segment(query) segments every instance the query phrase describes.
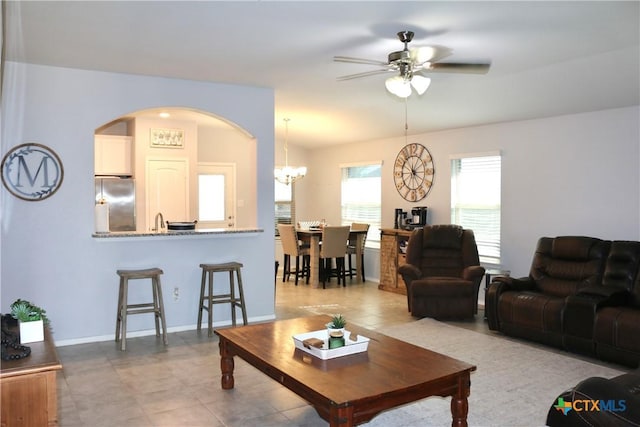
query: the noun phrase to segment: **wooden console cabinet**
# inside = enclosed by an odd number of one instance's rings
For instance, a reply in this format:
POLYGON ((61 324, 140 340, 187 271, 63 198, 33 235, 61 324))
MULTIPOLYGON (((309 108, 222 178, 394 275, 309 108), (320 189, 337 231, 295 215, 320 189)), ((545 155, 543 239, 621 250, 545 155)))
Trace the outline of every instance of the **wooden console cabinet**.
POLYGON ((31 349, 31 355, 23 359, 2 362, 0 366, 0 378, 1 404, 0 427, 58 426, 56 377, 57 371, 62 369, 49 329, 45 327, 45 340, 41 342, 29 343, 28 345, 31 349))
POLYGON ((405 284, 402 278, 398 273, 398 267, 406 262, 405 254, 400 251, 400 246, 405 244, 411 235, 412 231, 397 229, 381 229, 380 257, 381 255, 380 265, 381 271, 379 289, 397 293, 406 294, 406 289, 405 284))

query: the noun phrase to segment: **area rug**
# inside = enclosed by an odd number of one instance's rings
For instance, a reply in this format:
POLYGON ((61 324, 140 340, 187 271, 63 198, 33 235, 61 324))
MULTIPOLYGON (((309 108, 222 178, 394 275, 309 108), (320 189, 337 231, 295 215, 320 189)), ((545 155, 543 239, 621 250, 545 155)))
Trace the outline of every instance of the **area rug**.
MULTIPOLYGON (((449 356, 477 366, 477 370, 471 374, 471 394, 469 398, 468 422, 470 426, 545 426, 547 411, 560 393, 588 377, 595 376, 610 378, 624 373, 623 367, 609 366, 576 358, 566 353, 549 349, 504 337, 484 334, 439 322, 431 319, 423 319, 412 323, 382 328, 378 332, 449 356)), ((440 426, 451 426, 450 398, 433 397, 381 414, 366 425, 379 427, 440 426)))

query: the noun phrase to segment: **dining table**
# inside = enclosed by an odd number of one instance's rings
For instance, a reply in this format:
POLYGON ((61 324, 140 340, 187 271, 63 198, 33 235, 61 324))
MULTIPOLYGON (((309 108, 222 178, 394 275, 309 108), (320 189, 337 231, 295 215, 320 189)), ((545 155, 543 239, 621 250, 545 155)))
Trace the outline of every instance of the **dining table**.
MULTIPOLYGON (((316 288, 320 287, 320 243, 322 239, 322 230, 319 228, 301 228, 296 230, 299 240, 308 241, 310 245, 310 262, 309 285, 316 288)), ((367 230, 355 230, 351 229, 349 236, 349 244, 355 246, 356 250, 356 282, 363 282, 362 272, 363 248, 362 242, 366 238, 367 230)))

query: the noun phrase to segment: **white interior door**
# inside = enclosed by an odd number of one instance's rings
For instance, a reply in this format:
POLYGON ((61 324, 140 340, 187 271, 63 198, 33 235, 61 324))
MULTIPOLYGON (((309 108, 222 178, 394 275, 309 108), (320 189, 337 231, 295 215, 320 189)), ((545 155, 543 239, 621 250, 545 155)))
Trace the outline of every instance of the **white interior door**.
POLYGON ((146 188, 147 210, 146 214, 147 218, 147 223, 150 229, 155 228, 155 218, 158 213, 162 213, 164 220, 173 222, 184 221, 193 221, 189 214, 189 194, 188 159, 174 159, 170 160, 147 160, 147 183, 146 188))
POLYGON ((235 164, 231 163, 199 163, 198 168, 198 228, 235 228, 236 208, 235 198, 236 180, 235 164))

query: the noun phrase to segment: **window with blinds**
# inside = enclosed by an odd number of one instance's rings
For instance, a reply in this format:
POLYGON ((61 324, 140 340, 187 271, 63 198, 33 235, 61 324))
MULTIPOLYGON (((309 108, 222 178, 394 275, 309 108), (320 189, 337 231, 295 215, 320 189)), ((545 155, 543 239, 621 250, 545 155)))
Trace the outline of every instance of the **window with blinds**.
POLYGON ((451 159, 451 223, 460 225, 464 228, 473 229, 478 249, 481 263, 496 265, 500 265, 501 254, 500 247, 501 191, 501 154, 492 153, 484 155, 479 154, 467 157, 462 156, 451 159))
POLYGON ((381 163, 374 164, 350 165, 341 166, 342 173, 341 190, 341 225, 350 225, 354 222, 361 223, 366 223, 370 225, 366 241, 366 247, 379 247, 381 220, 381 163))
POLYGON ((279 236, 277 225, 280 224, 295 224, 295 205, 294 190, 295 182, 288 185, 281 183, 274 179, 275 185, 275 235, 279 236))

